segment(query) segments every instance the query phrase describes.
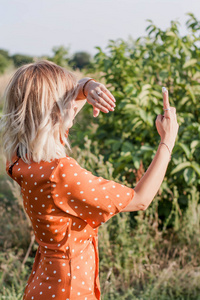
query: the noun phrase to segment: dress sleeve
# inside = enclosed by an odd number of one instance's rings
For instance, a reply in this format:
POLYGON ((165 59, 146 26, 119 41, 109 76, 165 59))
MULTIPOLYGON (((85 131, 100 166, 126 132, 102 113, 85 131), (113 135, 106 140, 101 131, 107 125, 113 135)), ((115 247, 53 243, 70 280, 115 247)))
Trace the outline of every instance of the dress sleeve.
POLYGON ((67 157, 60 160, 59 164, 52 175, 51 181, 52 183, 52 195, 55 203, 60 209, 69 214, 71 214, 80 218, 94 228, 96 228, 124 209, 133 198, 134 194, 134 189, 133 189, 111 180, 107 180, 101 177, 95 176, 89 171, 83 168, 72 158, 67 157))

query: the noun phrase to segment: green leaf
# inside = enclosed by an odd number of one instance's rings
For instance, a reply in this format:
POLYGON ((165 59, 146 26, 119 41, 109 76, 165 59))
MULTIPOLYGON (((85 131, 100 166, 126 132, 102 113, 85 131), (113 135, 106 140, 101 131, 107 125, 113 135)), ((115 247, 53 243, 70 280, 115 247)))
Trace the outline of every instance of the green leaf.
POLYGON ((134 147, 133 144, 127 141, 125 142, 124 143, 122 147, 122 152, 127 153, 125 152, 130 152, 134 151, 134 147))
POLYGON ((192 87, 188 85, 187 87, 186 85, 186 88, 188 91, 194 104, 196 104, 196 98, 194 93, 192 87))
POLYGON ((193 76, 193 80, 197 80, 200 79, 200 72, 198 70, 193 76))
POLYGON ((195 65, 197 63, 197 59, 192 59, 190 60, 189 60, 186 62, 185 63, 183 66, 183 69, 187 68, 187 67, 195 65))
POLYGON ((145 123, 147 119, 147 114, 144 110, 140 109, 139 112, 141 118, 145 123))
POLYGON ((162 93, 161 93, 157 91, 151 91, 151 94, 156 97, 159 98, 163 99, 161 98, 163 98, 162 93))
POLYGON ((134 111, 139 108, 134 104, 127 104, 124 106, 124 110, 131 112, 132 111, 134 111))
POLYGON ((166 36, 177 37, 177 36, 174 32, 170 31, 168 32, 166 32, 166 36))
POLYGON ((200 146, 200 141, 199 140, 195 140, 191 142, 191 146, 190 144, 192 150, 195 151, 198 146, 200 146))
POLYGON ((190 97, 186 96, 184 97, 183 97, 179 103, 181 106, 185 105, 185 103, 190 99, 188 98, 190 97))
POLYGON ((134 88, 133 84, 129 84, 125 86, 124 91, 127 95, 131 94, 134 88))
POLYGON ((199 177, 200 175, 200 166, 197 162, 193 161, 192 163, 191 161, 191 165, 198 175, 199 177))
POLYGON ((151 146, 147 145, 143 145, 142 147, 141 145, 141 151, 144 152, 149 151, 151 152, 155 149, 151 146))
POLYGON ((140 165, 140 159, 138 157, 134 157, 133 162, 135 168, 138 169, 139 169, 140 165))
POLYGON ((112 148, 113 151, 117 151, 120 147, 121 146, 121 142, 119 141, 117 141, 113 143, 112 148))
POLYGON ((150 84, 146 84, 142 86, 142 90, 144 91, 145 90, 149 90, 152 86, 150 84))
POLYGON ((194 170, 191 168, 186 168, 183 173, 184 178, 187 184, 190 184, 195 181, 196 178, 194 170))
POLYGON ((186 44, 185 45, 182 41, 181 44, 181 45, 184 52, 186 56, 190 56, 191 54, 191 53, 187 47, 186 44))
POLYGON ((185 162, 181 163, 172 170, 171 175, 175 174, 184 169, 188 167, 191 167, 191 163, 189 162, 185 162))
POLYGON ((141 92, 138 96, 139 99, 141 100, 148 95, 149 95, 149 90, 145 90, 141 92))
POLYGON ((188 159, 190 159, 192 157, 191 152, 188 146, 180 142, 176 145, 178 146, 184 151, 188 159))

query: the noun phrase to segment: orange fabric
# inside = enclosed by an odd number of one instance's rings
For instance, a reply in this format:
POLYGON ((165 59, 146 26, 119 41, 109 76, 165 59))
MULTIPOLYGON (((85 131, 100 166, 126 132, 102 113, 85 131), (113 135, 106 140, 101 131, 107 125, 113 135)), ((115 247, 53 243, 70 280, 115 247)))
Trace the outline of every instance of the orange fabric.
POLYGON ((98 228, 113 216, 123 210, 133 198, 134 194, 134 190, 118 183, 95 176, 90 172, 80 166, 75 159, 68 156, 48 162, 37 163, 32 161, 31 164, 26 164, 22 159, 15 156, 13 159, 14 164, 12 170, 12 175, 8 172, 9 166, 7 161, 6 168, 7 174, 21 186, 24 208, 32 223, 33 228, 36 240, 39 245, 35 258, 31 273, 25 288, 23 300, 53 299, 60 300, 83 300, 100 299, 99 268, 98 245, 98 228))

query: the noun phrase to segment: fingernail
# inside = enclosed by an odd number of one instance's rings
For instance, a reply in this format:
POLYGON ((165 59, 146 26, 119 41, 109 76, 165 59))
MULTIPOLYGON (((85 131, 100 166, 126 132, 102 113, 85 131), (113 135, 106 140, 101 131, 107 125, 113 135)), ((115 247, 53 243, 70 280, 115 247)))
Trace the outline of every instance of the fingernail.
POLYGON ((164 94, 167 90, 165 87, 162 87, 162 91, 164 94))
POLYGON ((117 105, 113 104, 114 107, 117 107, 115 106, 117 105))
POLYGON ((111 110, 114 111, 114 108, 112 106, 111 110))

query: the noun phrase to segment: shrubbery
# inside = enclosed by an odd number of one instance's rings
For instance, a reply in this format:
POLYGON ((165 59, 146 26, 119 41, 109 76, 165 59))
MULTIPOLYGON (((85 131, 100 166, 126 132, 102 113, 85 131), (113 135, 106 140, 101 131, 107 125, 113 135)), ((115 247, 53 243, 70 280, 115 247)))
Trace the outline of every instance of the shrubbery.
MULTIPOLYGON (((93 141, 98 141, 99 153, 104 156, 104 161, 109 161, 114 169, 113 176, 127 182, 130 186, 134 186, 150 163, 156 152, 160 139, 155 124, 156 115, 163 114, 161 86, 165 86, 169 89, 170 101, 171 105, 176 107, 179 126, 178 136, 168 168, 166 176, 160 190, 159 213, 160 218, 166 221, 174 205, 183 209, 187 208, 189 194, 193 186, 200 191, 200 60, 200 51, 199 47, 200 37, 200 23, 191 13, 187 22, 188 35, 181 37, 179 31, 179 24, 171 21, 171 26, 165 32, 158 28, 151 22, 147 28, 147 36, 140 38, 136 41, 127 42, 120 40, 110 42, 105 52, 98 47, 99 52, 95 57, 92 72, 101 73, 101 77, 110 89, 117 100, 115 112, 111 112, 107 115, 103 114, 93 121, 96 125, 95 131, 89 130, 88 137, 93 141), (176 192, 179 199, 175 205, 176 192)), ((74 144, 85 146, 81 141, 84 135, 84 129, 74 144)))

